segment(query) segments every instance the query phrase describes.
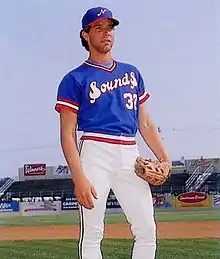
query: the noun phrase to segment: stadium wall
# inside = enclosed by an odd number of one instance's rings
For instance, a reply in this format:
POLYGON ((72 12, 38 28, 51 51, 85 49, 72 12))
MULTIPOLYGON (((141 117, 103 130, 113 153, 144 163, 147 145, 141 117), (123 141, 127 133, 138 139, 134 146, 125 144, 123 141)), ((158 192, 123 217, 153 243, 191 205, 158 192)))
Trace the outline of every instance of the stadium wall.
POLYGON ((0 216, 5 216, 3 217, 10 216, 20 216, 20 202, 16 201, 12 201, 10 202, 0 202, 0 216))
MULTIPOLYGON (((41 201, 19 202, 15 201, 9 202, 0 202, 0 216, 20 216, 53 215, 63 214, 70 213, 77 213, 78 209, 78 205, 75 198, 67 198, 60 201, 41 201)), ((183 210, 206 209, 208 210, 213 209, 220 209, 220 194, 212 195, 208 195, 204 193, 198 193, 193 192, 189 193, 183 193, 178 196, 164 195, 153 195, 153 201, 155 210, 164 210, 162 211, 171 210, 183 210)), ((120 206, 116 198, 107 201, 107 208, 106 213, 121 213, 122 211, 120 206)))

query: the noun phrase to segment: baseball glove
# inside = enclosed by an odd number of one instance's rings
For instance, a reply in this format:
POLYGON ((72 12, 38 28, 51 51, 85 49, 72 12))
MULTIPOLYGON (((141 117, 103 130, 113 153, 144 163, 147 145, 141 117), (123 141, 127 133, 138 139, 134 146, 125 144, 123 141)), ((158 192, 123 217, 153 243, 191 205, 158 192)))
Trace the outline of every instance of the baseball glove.
POLYGON ((171 173, 171 167, 169 163, 167 162, 162 162, 155 160, 151 160, 150 158, 146 159, 141 157, 139 157, 136 159, 135 166, 135 172, 137 176, 138 176, 152 185, 162 185, 169 177, 171 173))

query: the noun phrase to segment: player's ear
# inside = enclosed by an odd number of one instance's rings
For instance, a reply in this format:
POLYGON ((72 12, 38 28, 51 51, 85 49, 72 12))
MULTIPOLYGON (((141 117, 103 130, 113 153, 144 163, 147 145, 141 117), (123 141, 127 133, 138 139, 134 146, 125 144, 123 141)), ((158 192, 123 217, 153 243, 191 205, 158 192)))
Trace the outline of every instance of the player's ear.
POLYGON ((81 34, 83 38, 84 38, 87 42, 89 37, 87 32, 83 31, 82 30, 81 34))
POLYGON ((82 30, 80 32, 80 37, 82 46, 85 47, 86 50, 89 51, 89 47, 88 40, 87 41, 88 37, 87 33, 82 30))

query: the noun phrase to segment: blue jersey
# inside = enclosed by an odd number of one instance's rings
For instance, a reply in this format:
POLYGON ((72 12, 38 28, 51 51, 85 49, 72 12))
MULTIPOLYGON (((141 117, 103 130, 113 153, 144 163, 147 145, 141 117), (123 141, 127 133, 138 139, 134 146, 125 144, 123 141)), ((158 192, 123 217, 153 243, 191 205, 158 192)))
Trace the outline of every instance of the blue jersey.
POLYGON ((108 68, 86 61, 83 64, 67 73, 62 79, 58 87, 57 100, 55 108, 58 113, 62 107, 66 108, 77 114, 78 131, 105 134, 119 136, 135 136, 138 129, 138 116, 140 104, 145 102, 150 95, 146 92, 143 79, 139 71, 136 67, 129 64, 113 61, 112 67, 108 68))

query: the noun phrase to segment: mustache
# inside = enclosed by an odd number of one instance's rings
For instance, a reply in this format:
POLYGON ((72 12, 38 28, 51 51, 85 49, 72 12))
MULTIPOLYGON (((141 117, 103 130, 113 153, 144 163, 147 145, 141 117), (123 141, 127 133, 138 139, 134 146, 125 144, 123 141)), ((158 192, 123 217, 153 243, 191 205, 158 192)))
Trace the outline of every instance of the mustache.
POLYGON ((108 38, 105 38, 100 41, 102 42, 112 42, 112 39, 108 38))

